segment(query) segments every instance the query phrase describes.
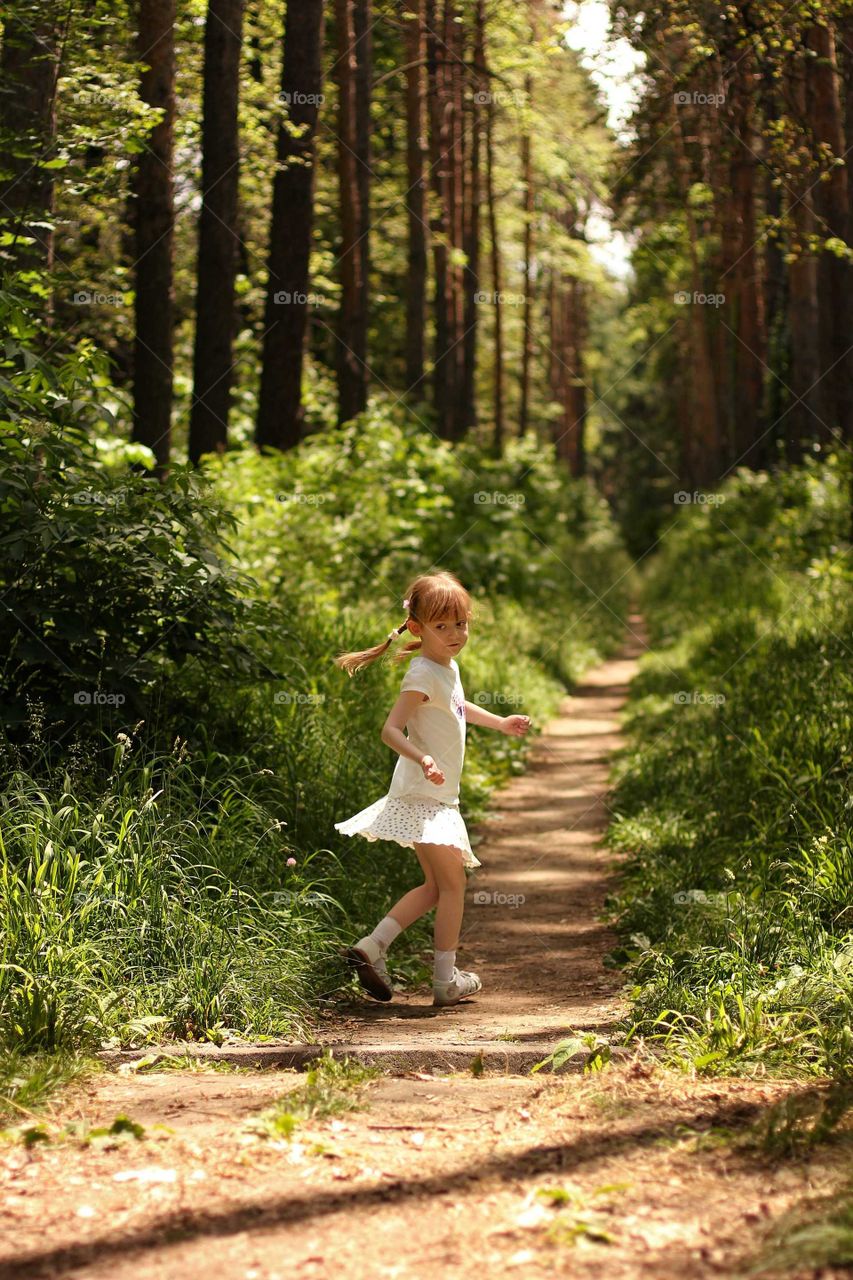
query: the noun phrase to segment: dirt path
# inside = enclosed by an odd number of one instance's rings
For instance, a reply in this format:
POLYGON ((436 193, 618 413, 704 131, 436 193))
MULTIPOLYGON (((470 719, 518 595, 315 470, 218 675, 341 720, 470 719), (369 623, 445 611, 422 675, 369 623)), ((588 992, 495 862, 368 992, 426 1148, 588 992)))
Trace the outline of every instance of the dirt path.
POLYGON ((399 993, 389 1005, 359 1000, 348 1019, 335 1021, 323 1038, 361 1049, 383 1049, 405 1066, 464 1066, 478 1050, 488 1068, 522 1070, 541 1059, 558 1040, 573 1030, 593 1031, 606 1038, 623 1012, 621 975, 602 966, 603 957, 616 944, 616 937, 598 920, 608 888, 607 851, 599 844, 608 820, 608 778, 611 755, 621 743, 618 719, 646 639, 641 619, 634 614, 620 655, 590 671, 532 745, 527 773, 512 778, 491 800, 492 816, 477 829, 476 853, 483 865, 470 877, 459 957, 460 966, 476 970, 485 985, 477 997, 451 1010, 433 1010, 431 988, 399 993))
MULTIPOLYGON (((642 1053, 594 1075, 500 1074, 525 1067, 571 1028, 611 1035, 622 1008, 619 976, 600 966, 614 940, 596 919, 607 889, 606 857, 599 843, 607 818, 607 760, 619 740, 616 720, 643 641, 637 631, 619 657, 597 668, 565 703, 535 748, 531 769, 500 792, 477 852, 484 865, 471 888, 462 956, 485 980, 482 996, 454 1010, 434 1012, 427 989, 399 997, 392 1005, 354 1004, 322 1037, 397 1069, 364 1084, 353 1095, 360 1109, 303 1118, 290 1135, 258 1124, 262 1111, 286 1095, 294 1115, 307 1095, 305 1077, 295 1070, 135 1072, 135 1062, 66 1093, 49 1119, 50 1142, 0 1144, 0 1278, 73 1276, 76 1280, 166 1280, 202 1272, 206 1280, 276 1280, 361 1274, 405 1280, 454 1280, 487 1270, 490 1277, 607 1276, 620 1280, 674 1280, 745 1276, 773 1242, 789 1237, 794 1218, 838 1190, 853 1162, 853 1135, 847 1130, 808 1157, 770 1156, 756 1135, 770 1105, 804 1092, 795 1082, 697 1081, 666 1071, 642 1053), (67 1124, 110 1126, 122 1114, 140 1128, 83 1142, 67 1124), (479 1048, 487 1070, 476 1077, 469 1067, 479 1048), (477 893, 507 896, 475 903, 477 893)), ((850 1275, 845 1269, 773 1265, 762 1276, 803 1280, 850 1275)), ((329 1086, 318 1101, 341 1100, 341 1087, 329 1086)))

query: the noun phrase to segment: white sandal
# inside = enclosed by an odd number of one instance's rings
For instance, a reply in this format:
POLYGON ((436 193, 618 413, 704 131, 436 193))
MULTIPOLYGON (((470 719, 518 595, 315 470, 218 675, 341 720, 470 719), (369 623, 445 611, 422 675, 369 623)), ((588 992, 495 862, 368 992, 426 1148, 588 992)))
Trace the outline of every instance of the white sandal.
POLYGON ((476 993, 482 989, 482 984, 479 978, 475 973, 461 970, 454 968, 452 978, 445 982, 433 981, 434 1006, 444 1007, 457 1004, 462 1000, 476 993))

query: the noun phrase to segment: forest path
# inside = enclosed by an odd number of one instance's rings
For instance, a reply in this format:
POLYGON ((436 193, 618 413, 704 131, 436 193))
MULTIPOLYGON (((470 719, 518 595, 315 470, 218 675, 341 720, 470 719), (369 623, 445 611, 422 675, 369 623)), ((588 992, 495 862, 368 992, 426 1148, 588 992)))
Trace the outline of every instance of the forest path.
MULTIPOLYGON (((431 987, 399 992, 387 1005, 366 998, 351 1005, 347 1016, 333 1018, 321 1039, 400 1067, 431 1069, 467 1065, 477 1053, 487 1069, 523 1071, 544 1057, 558 1040, 579 1029, 607 1038, 626 1009, 620 995, 623 980, 618 971, 603 968, 603 959, 618 939, 599 919, 610 884, 609 855, 600 842, 610 816, 608 779, 612 754, 621 744, 619 716, 646 641, 641 617, 633 613, 619 654, 589 671, 532 744, 525 774, 514 776, 490 798, 490 816, 476 828, 476 854, 482 864, 469 878, 458 964, 479 974, 484 986, 477 996, 451 1009, 433 1008, 431 987)), ((394 951, 388 954, 392 975, 394 951)))
MULTIPOLYGON (((590 672, 534 745, 529 769, 494 796, 494 816, 480 828, 480 869, 469 894, 505 895, 468 904, 461 960, 482 973, 484 992, 453 1010, 433 1011, 428 989, 400 996, 390 1005, 352 1004, 325 1029, 321 1041, 393 1070, 358 1087, 356 1110, 322 1111, 323 1102, 344 1096, 336 1085, 313 1095, 300 1071, 275 1069, 288 1060, 285 1046, 204 1051, 246 1065, 238 1072, 200 1061, 194 1070, 137 1070, 134 1062, 66 1091, 52 1106, 50 1141, 0 1146, 0 1277, 71 1277, 75 1280, 171 1280, 200 1271, 207 1280, 287 1280, 363 1273, 400 1280, 463 1280, 479 1270, 493 1277, 610 1276, 617 1280, 698 1280, 745 1275, 770 1243, 790 1233, 790 1217, 842 1186, 852 1164, 853 1136, 848 1129, 801 1161, 767 1154, 751 1136, 770 1106, 807 1091, 797 1081, 699 1080, 663 1068, 646 1050, 615 1060, 600 1074, 521 1074, 570 1028, 609 1036, 623 1011, 618 974, 601 966, 614 938, 597 920, 610 880, 600 839, 606 825, 608 764, 620 740, 617 719, 644 643, 641 620, 635 616, 621 654, 590 672), (300 1115, 300 1100, 322 1104, 288 1135, 258 1124, 259 1114, 287 1096, 284 1109, 300 1115), (85 1143, 62 1132, 68 1121, 107 1127, 124 1114, 142 1129, 85 1143)), ((762 1270, 763 1280, 832 1280, 850 1271, 808 1267, 762 1270)))

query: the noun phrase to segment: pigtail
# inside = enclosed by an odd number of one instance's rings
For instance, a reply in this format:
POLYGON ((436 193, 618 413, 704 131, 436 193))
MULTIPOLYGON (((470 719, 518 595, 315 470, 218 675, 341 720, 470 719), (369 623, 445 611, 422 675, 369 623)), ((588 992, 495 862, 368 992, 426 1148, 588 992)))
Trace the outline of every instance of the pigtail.
MULTIPOLYGON (((441 571, 431 574, 420 575, 413 580, 402 603, 407 613, 407 617, 403 624, 391 631, 384 642, 364 650, 339 654, 333 661, 351 677, 355 672, 381 658, 388 650, 393 640, 408 628, 408 620, 429 622, 433 618, 443 615, 450 608, 461 609, 469 619, 472 615, 470 595, 454 575, 446 571, 441 571)), ((400 662, 423 649, 421 636, 413 636, 412 640, 401 648, 394 656, 394 661, 400 662)))
POLYGON ((383 656, 389 648, 394 638, 408 628, 408 619, 401 626, 391 631, 384 642, 365 650, 343 653, 337 656, 334 661, 337 666, 345 671, 351 677, 359 670, 369 665, 383 656))

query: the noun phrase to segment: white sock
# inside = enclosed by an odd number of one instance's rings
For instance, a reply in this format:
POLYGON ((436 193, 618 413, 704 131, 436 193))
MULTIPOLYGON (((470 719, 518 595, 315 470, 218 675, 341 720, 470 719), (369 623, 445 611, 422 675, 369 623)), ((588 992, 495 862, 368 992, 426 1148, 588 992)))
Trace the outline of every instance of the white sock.
POLYGON ((455 964, 456 950, 434 950, 434 980, 438 982, 449 982, 452 978, 455 964))
POLYGON ((377 925, 369 936, 375 941, 382 951, 386 951, 388 947, 402 931, 402 927, 391 915, 387 915, 377 925))

